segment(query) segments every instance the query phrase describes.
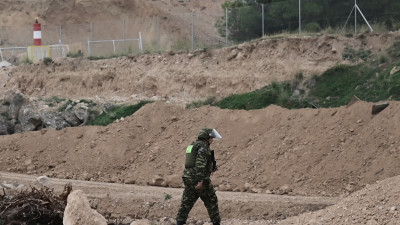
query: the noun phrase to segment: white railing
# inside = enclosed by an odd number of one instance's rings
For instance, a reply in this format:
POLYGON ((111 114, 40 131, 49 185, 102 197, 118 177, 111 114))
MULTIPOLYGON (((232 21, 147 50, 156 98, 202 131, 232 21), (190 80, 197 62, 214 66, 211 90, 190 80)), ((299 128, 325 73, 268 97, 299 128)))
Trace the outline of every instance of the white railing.
POLYGON ((115 55, 116 51, 116 47, 115 43, 118 42, 134 41, 138 41, 138 45, 139 49, 142 53, 143 49, 142 37, 141 32, 139 32, 139 37, 137 38, 124 39, 108 40, 88 40, 88 52, 90 57, 92 54, 92 49, 91 51, 92 45, 92 43, 101 43, 112 42, 113 46, 113 51, 115 55))
POLYGON ((0 48, 0 53, 1 61, 4 61, 3 52, 4 51, 11 51, 20 50, 24 50, 24 48, 26 52, 27 47, 8 47, 6 48, 0 48))

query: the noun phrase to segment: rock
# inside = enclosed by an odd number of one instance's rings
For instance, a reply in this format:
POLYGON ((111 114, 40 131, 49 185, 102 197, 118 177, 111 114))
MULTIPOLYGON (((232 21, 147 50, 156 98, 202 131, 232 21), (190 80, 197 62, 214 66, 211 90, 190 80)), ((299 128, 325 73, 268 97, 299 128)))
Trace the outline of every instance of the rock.
POLYGON ((289 186, 289 185, 286 184, 282 186, 276 191, 276 194, 282 195, 287 194, 291 192, 292 192, 292 190, 289 186))
POLYGON ((4 135, 13 134, 15 132, 15 128, 13 123, 4 118, 1 118, 0 116, 0 135, 4 135))
POLYGON ((252 188, 251 187, 250 192, 255 193, 261 193, 264 191, 260 188, 252 188))
POLYGON ((125 184, 135 184, 136 182, 135 178, 131 177, 127 177, 129 178, 125 178, 124 181, 125 184))
POLYGON ((169 187, 178 188, 182 187, 182 183, 183 184, 181 175, 170 175, 166 177, 166 185, 169 187))
POLYGON ((400 72, 400 67, 395 66, 395 68, 394 66, 390 72, 390 75, 392 75, 398 72, 399 70, 400 72))
POLYGON ((31 171, 33 171, 37 168, 36 167, 35 165, 29 165, 28 167, 27 165, 27 169, 26 167, 27 171, 33 172, 31 171))
POLYGON ((21 124, 22 131, 25 132, 30 131, 39 130, 45 127, 42 120, 41 120, 39 112, 38 112, 34 110, 33 109, 31 105, 24 105, 21 109, 19 113, 19 120, 21 124))
POLYGON ((107 220, 100 214, 95 210, 91 208, 88 200, 85 194, 82 190, 75 190, 70 193, 67 199, 67 205, 64 212, 63 225, 74 225, 78 224, 91 225, 107 225, 107 220))
POLYGON ((389 104, 390 103, 380 103, 378 104, 374 104, 372 107, 372 114, 374 115, 379 113, 385 109, 389 104))
POLYGON ((251 184, 246 182, 244 185, 244 190, 247 191, 253 186, 251 184))
POLYGON ((150 184, 150 185, 157 186, 165 187, 167 186, 167 182, 165 178, 164 178, 160 175, 156 175, 152 180, 150 184))
POLYGON ((26 101, 23 95, 19 93, 17 93, 11 90, 8 90, 4 95, 4 100, 10 104, 9 107, 9 115, 11 118, 12 119, 18 120, 19 112, 21 108, 25 102, 26 101))
POLYGON ((70 124, 72 126, 78 126, 82 124, 82 120, 79 119, 73 111, 67 111, 62 113, 62 116, 66 122, 70 124))
POLYGON ((151 222, 147 219, 143 219, 141 220, 137 220, 132 222, 130 225, 151 225, 151 222))
POLYGON ((227 59, 229 61, 237 57, 238 53, 239 52, 235 49, 233 50, 232 51, 228 56, 227 59))
POLYGON ((74 112, 77 118, 79 118, 79 120, 83 121, 82 125, 86 125, 89 119, 89 112, 88 107, 83 104, 84 103, 80 103, 76 105, 75 108, 74 112))
POLYGON ((231 185, 229 184, 222 184, 218 186, 218 190, 221 191, 232 191, 233 190, 231 185))
POLYGON ((41 176, 37 178, 38 183, 42 186, 45 187, 49 188, 51 187, 51 183, 49 178, 46 176, 41 176))
POLYGON ((41 119, 45 125, 45 127, 49 127, 58 130, 62 129, 66 127, 70 127, 70 126, 64 119, 61 113, 57 112, 47 111, 43 111, 40 116, 41 116, 41 119))
POLYGON ((85 172, 85 173, 82 174, 82 177, 83 179, 88 181, 92 179, 94 177, 90 174, 85 172))

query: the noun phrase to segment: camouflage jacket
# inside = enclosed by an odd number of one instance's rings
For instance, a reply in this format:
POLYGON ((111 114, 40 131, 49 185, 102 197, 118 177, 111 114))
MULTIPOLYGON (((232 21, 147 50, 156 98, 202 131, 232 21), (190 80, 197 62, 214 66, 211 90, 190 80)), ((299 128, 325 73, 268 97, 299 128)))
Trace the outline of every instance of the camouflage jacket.
POLYGON ((185 168, 183 175, 184 178, 188 178, 197 182, 203 180, 210 179, 210 176, 212 172, 213 165, 213 161, 210 148, 208 142, 200 140, 195 141, 200 143, 199 145, 198 143, 197 156, 195 162, 195 166, 191 168, 185 168))

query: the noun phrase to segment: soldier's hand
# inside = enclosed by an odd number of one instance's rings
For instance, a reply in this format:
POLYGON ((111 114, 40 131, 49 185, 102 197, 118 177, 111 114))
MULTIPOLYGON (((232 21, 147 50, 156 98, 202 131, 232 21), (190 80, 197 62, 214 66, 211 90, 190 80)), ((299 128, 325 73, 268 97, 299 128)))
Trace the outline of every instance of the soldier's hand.
POLYGON ((200 190, 202 188, 203 182, 204 181, 199 181, 195 187, 195 189, 200 190))

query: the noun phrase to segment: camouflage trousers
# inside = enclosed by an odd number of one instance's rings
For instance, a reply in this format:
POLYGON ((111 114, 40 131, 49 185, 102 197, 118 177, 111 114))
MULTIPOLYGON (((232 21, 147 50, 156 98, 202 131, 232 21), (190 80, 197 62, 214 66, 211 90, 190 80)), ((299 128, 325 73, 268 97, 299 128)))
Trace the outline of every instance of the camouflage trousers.
POLYGON ((203 202, 207 210, 212 223, 219 224, 221 220, 218 207, 218 200, 213 186, 210 180, 204 180, 202 188, 200 190, 196 190, 195 187, 196 183, 192 180, 183 177, 183 180, 185 187, 182 198, 181 205, 176 218, 177 221, 186 222, 188 215, 195 203, 199 197, 203 202))

